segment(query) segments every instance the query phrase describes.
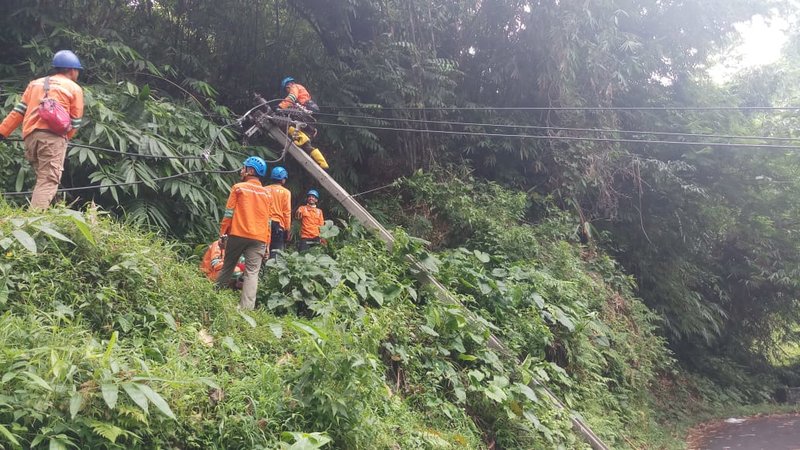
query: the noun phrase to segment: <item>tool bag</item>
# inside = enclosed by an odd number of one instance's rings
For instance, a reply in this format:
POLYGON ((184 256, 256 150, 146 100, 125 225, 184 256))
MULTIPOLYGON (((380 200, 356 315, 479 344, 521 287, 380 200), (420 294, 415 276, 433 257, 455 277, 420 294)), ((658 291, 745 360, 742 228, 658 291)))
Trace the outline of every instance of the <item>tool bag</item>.
POLYGON ((39 116, 48 126, 53 133, 60 135, 64 135, 72 129, 70 115, 59 102, 54 99, 49 97, 49 81, 50 77, 46 77, 44 83, 44 97, 39 106, 38 112, 39 116))

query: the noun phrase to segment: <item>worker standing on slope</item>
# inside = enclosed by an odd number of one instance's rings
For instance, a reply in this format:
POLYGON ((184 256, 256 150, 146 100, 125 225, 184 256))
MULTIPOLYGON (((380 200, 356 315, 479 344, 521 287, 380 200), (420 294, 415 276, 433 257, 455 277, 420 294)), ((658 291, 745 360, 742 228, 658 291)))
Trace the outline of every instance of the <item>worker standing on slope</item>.
POLYGON ((49 206, 57 192, 64 166, 68 142, 76 133, 81 124, 84 106, 83 90, 76 82, 83 68, 77 56, 69 50, 61 50, 56 53, 52 60, 54 75, 36 79, 29 83, 20 100, 0 124, 0 140, 5 139, 21 124, 25 151, 25 159, 31 164, 36 176, 36 180, 31 199, 31 208, 45 209, 49 206))
POLYGON ((267 253, 271 235, 270 222, 273 201, 270 191, 263 187, 259 177, 266 176, 267 164, 262 158, 251 156, 244 161, 240 174, 241 182, 234 185, 227 200, 225 213, 220 228, 220 245, 225 251, 224 263, 217 279, 217 288, 226 288, 241 255, 245 256, 245 268, 239 307, 243 309, 252 310, 255 306, 259 271, 267 253))
POLYGON ((301 222, 300 241, 299 239, 298 249, 301 253, 307 250, 311 247, 320 244, 320 228, 324 223, 323 211, 317 205, 319 198, 319 192, 313 189, 308 191, 307 195, 306 204, 299 207, 296 212, 296 218, 301 222))
POLYGON ((279 110, 306 122, 306 131, 298 130, 294 126, 290 126, 288 130, 288 134, 296 145, 305 151, 324 169, 328 169, 329 165, 320 150, 311 144, 311 139, 316 137, 317 131, 313 124, 314 120, 312 114, 320 111, 318 106, 304 86, 298 83, 291 77, 287 77, 282 80, 281 87, 286 91, 287 96, 278 106, 279 110))
POLYGON ((273 201, 270 215, 271 223, 271 234, 272 238, 271 242, 269 255, 270 259, 274 259, 279 251, 284 251, 286 241, 289 239, 289 232, 291 225, 291 192, 284 187, 289 175, 286 169, 280 166, 273 167, 270 177, 274 183, 264 187, 270 194, 273 201))

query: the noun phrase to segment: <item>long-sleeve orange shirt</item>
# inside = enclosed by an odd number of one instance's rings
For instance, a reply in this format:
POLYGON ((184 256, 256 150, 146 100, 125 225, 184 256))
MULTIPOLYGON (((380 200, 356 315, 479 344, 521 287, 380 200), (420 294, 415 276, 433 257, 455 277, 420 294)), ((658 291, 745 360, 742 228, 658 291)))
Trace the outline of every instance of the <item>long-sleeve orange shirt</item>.
MULTIPOLYGON (((201 271, 212 281, 216 281, 221 271, 224 264, 224 250, 220 248, 218 239, 210 244, 200 264, 201 271)), ((234 279, 240 276, 244 270, 245 259, 243 255, 242 255, 234 270, 234 279)))
POLYGON ((296 217, 301 223, 300 239, 312 239, 320 237, 320 227, 324 225, 324 219, 322 210, 315 206, 307 205, 301 205, 296 212, 296 217))
POLYGON ((211 281, 216 281, 218 275, 221 270, 224 260, 224 253, 219 245, 219 241, 213 241, 207 250, 200 265, 201 269, 211 281))
MULTIPOLYGON (((25 90, 21 99, 12 110, 0 124, 0 134, 7 137, 22 123, 22 138, 37 130, 50 130, 48 124, 41 119, 38 113, 39 106, 44 97, 44 84, 45 78, 40 78, 30 82, 25 90)), ((50 77, 48 97, 54 99, 63 106, 70 116, 72 128, 66 136, 69 140, 73 137, 82 123, 84 104, 83 91, 81 87, 63 74, 57 74, 50 77)))
POLYGON ((271 194, 273 201, 272 206, 272 210, 270 218, 274 221, 278 221, 284 230, 289 230, 291 226, 291 221, 292 217, 291 212, 291 192, 280 184, 273 184, 265 187, 271 194))
POLYGON ((284 109, 291 107, 294 103, 298 103, 301 105, 305 105, 311 98, 311 96, 304 86, 297 83, 292 83, 288 85, 289 92, 286 98, 279 104, 279 108, 284 109))
POLYGON ((228 235, 257 240, 269 244, 271 239, 270 220, 272 204, 272 194, 262 185, 258 179, 251 179, 244 182, 238 183, 233 186, 227 202, 223 220, 220 227, 220 235, 228 235))

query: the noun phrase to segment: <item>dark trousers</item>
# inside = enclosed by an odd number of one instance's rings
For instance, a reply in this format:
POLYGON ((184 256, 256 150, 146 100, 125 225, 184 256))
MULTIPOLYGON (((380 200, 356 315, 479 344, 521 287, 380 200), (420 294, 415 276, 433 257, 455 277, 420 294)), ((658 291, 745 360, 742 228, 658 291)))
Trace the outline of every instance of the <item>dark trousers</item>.
POLYGON ((276 220, 271 223, 271 234, 270 253, 269 258, 272 259, 276 258, 277 254, 277 251, 283 251, 285 248, 285 231, 276 220))
POLYGON ((317 238, 305 239, 300 239, 298 246, 298 250, 300 253, 304 252, 308 250, 312 247, 316 246, 320 244, 320 239, 318 236, 317 238))

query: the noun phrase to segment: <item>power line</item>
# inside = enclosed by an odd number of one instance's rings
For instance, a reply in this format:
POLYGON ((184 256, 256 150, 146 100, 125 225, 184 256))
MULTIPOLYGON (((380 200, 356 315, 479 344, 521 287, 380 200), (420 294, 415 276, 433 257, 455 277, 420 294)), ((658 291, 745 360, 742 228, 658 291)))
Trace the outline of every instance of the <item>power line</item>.
POLYGON ((317 113, 317 115, 345 118, 353 118, 379 121, 408 122, 413 123, 447 125, 462 126, 479 126, 501 128, 511 128, 568 131, 583 132, 611 133, 632 134, 645 134, 684 137, 731 139, 759 140, 785 142, 788 141, 796 141, 800 142, 800 138, 763 136, 743 135, 706 134, 696 133, 668 132, 642 130, 630 130, 595 128, 583 128, 548 126, 496 124, 476 122, 466 122, 444 121, 412 119, 381 117, 377 117, 358 115, 323 113, 317 113))
POLYGON ((361 192, 353 194, 352 194, 348 197, 353 198, 360 196, 370 193, 382 190, 391 187, 397 187, 400 180, 396 180, 389 184, 378 187, 361 192))
POLYGON ((69 143, 67 147, 75 147, 84 148, 101 151, 107 153, 119 154, 132 157, 136 157, 156 159, 194 160, 207 160, 209 155, 177 155, 173 156, 167 155, 158 155, 124 152, 107 148, 106 148, 79 143, 69 143))
POLYGON ((489 111, 493 110, 502 111, 789 111, 800 110, 800 106, 788 107, 762 106, 646 106, 626 107, 622 106, 602 107, 458 107, 454 106, 450 107, 445 106, 435 107, 384 107, 380 105, 366 105, 362 106, 323 106, 324 109, 343 109, 376 110, 445 111, 489 111))
MULTIPOLYGON (((180 173, 169 176, 155 178, 148 180, 141 180, 130 182, 119 183, 100 185, 96 185, 58 189, 57 193, 108 188, 135 185, 151 182, 158 182, 178 178, 184 176, 198 174, 226 174, 239 172, 239 168, 234 170, 200 170, 180 173)), ((34 191, 23 191, 19 192, 3 192, 2 196, 10 196, 31 195, 34 191)))
MULTIPOLYGON (((195 160, 208 160, 208 154, 198 155, 176 155, 172 156, 168 155, 158 155, 124 152, 108 148, 73 142, 67 144, 68 147, 73 147, 85 148, 110 153, 134 157, 157 159, 195 160)), ((16 138, 8 138, 4 141, 11 142, 22 142, 24 139, 16 138)))
POLYGON ((316 122, 316 124, 337 127, 409 132, 456 135, 499 137, 545 140, 578 141, 651 144, 665 144, 681 146, 716 146, 740 148, 752 148, 757 147, 761 148, 784 149, 800 150, 800 146, 766 144, 720 143, 676 141, 636 139, 588 137, 564 136, 513 134, 489 133, 462 131, 436 130, 429 130, 361 125, 354 125, 320 122, 316 122))

